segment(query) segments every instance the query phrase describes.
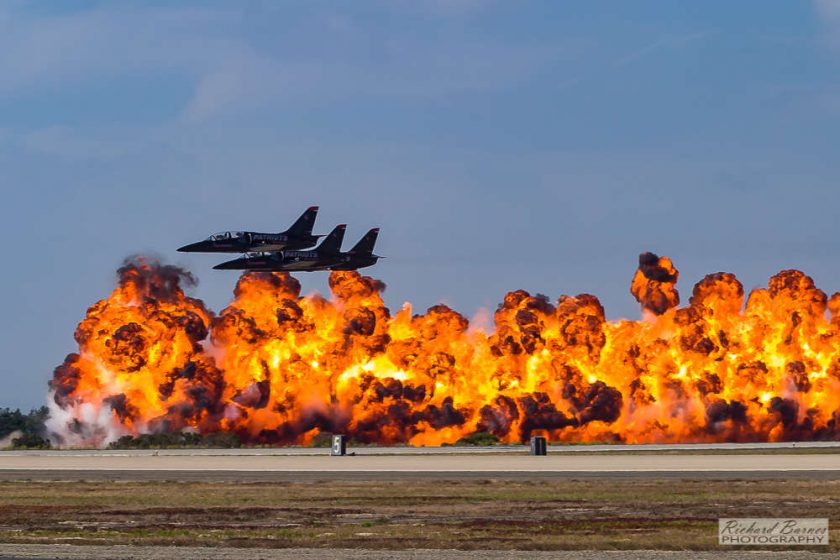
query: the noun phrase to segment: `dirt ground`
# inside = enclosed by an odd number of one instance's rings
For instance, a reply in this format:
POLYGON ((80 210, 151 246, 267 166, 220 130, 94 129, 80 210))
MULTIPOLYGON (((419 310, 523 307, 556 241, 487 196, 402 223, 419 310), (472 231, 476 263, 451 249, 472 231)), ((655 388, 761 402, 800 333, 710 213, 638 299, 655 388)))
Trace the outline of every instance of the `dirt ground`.
POLYGON ((778 552, 758 551, 654 551, 648 550, 626 551, 516 551, 478 550, 462 551, 446 549, 375 550, 363 549, 318 549, 217 548, 150 546, 32 545, 0 545, 0 560, 208 560, 237 560, 245 558, 251 560, 437 560, 444 558, 451 560, 744 560, 776 560, 781 557, 787 560, 821 560, 834 556, 807 551, 785 551, 782 557, 778 552))
POLYGON ((46 482, 18 481, 0 482, 0 544, 144 545, 285 548, 517 550, 717 550, 717 518, 722 517, 829 517, 832 529, 830 547, 814 547, 814 551, 839 551, 840 539, 840 480, 707 480, 589 479, 575 480, 491 480, 335 481, 277 483, 181 482, 46 482))

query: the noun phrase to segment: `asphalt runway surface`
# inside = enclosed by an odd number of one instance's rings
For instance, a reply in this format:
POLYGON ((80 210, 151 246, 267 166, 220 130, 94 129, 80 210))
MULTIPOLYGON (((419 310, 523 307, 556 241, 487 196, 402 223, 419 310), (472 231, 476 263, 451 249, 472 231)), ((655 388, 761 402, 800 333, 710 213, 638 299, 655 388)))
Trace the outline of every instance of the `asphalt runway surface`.
MULTIPOLYGON (((747 451, 763 450, 777 452, 788 450, 815 449, 825 450, 836 449, 840 454, 840 441, 811 441, 807 442, 662 444, 601 444, 551 445, 547 447, 549 454, 612 453, 700 452, 747 451)), ((263 448, 210 449, 197 448, 132 450, 86 449, 3 451, 0 455, 74 455, 85 456, 93 454, 98 456, 123 455, 129 453, 135 455, 209 455, 262 456, 307 455, 318 456, 329 455, 329 447, 267 447, 263 448)), ((520 454, 527 453, 529 447, 521 445, 495 445, 474 447, 456 446, 426 447, 391 446, 348 447, 348 451, 360 455, 397 455, 520 454)))
POLYGON ((193 480, 306 480, 445 478, 477 478, 614 477, 784 478, 840 479, 840 453, 784 453, 783 449, 768 453, 754 452, 745 454, 727 453, 724 449, 714 453, 696 453, 586 454, 549 452, 548 456, 534 457, 526 454, 520 445, 517 452, 492 453, 461 448, 456 451, 418 453, 414 448, 397 448, 354 456, 332 457, 327 449, 291 453, 275 449, 244 450, 99 451, 95 450, 0 452, 0 480, 25 479, 51 480, 74 479, 193 480))

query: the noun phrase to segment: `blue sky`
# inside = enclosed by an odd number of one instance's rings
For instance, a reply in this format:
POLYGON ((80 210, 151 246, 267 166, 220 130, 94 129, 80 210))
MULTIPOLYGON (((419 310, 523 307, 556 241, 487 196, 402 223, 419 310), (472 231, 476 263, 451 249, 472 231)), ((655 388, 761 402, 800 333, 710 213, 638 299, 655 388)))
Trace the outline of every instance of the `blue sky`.
MULTIPOLYGON (((510 2, 486 0, 370 1, 353 2, 3 2, 0 7, 0 225, 7 246, 0 290, 5 296, 0 349, 0 407, 41 405, 52 370, 76 346, 71 335, 88 306, 111 292, 116 267, 128 254, 149 253, 190 268, 201 280, 194 293, 218 311, 230 300, 235 274, 211 270, 218 257, 175 253, 176 247, 224 229, 282 230, 311 203, 321 205, 318 231, 346 221, 348 247, 370 227, 382 226, 378 252, 390 257, 369 271, 387 283, 386 300, 394 308, 410 300, 418 311, 443 300, 469 317, 482 307, 494 309, 506 291, 519 288, 556 296, 588 292, 598 295, 612 319, 640 315, 628 288, 640 251, 668 254, 680 270, 684 300, 704 273, 734 271, 749 290, 783 268, 801 267, 828 293, 840 289, 840 172, 840 2, 510 2)), ((304 289, 326 291, 326 275, 302 276, 304 289)))

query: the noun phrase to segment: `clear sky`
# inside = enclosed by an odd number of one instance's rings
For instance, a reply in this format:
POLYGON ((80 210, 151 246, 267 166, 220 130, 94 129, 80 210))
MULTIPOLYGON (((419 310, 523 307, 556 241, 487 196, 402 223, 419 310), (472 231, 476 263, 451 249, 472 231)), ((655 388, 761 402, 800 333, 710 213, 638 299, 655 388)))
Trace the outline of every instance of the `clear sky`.
MULTIPOLYGON (((519 288, 551 296, 589 292, 599 296, 611 318, 640 316, 628 288, 641 250, 670 255, 679 269, 683 300, 704 273, 734 271, 748 289, 765 284, 781 268, 802 268, 829 294, 840 289, 840 1, 522 2, 470 0, 362 0, 338 2, 1 2, 0 9, 0 224, 5 247, 0 286, 3 302, 0 373, 0 406, 40 406, 53 368, 75 347, 73 332, 88 306, 111 292, 115 270, 128 254, 149 253, 190 268, 201 280, 193 293, 218 311, 229 301, 237 274, 210 269, 220 257, 178 254, 175 248, 224 229, 283 230, 309 204, 322 206, 316 230, 324 234, 336 223, 347 222, 346 248, 372 226, 382 227, 377 253, 390 257, 367 271, 387 282, 386 300, 393 309, 410 300, 419 312, 441 300, 470 317, 483 307, 493 310, 506 291, 519 288)), ((326 274, 301 275, 305 290, 326 291, 326 274)))

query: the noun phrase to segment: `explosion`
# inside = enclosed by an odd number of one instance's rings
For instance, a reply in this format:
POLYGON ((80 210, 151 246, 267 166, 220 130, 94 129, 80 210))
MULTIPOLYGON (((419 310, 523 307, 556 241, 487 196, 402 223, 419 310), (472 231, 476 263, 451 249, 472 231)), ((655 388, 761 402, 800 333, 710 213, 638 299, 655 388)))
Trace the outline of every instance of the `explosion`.
POLYGON ((607 321, 599 300, 593 295, 561 296, 555 303, 521 289, 507 294, 495 313, 492 333, 469 328, 469 320, 444 304, 415 315, 409 303, 393 315, 382 302, 383 282, 352 272, 332 272, 328 280, 332 296, 302 295, 299 282, 287 273, 243 273, 235 287, 233 303, 216 315, 181 289, 193 283, 192 276, 178 268, 135 257, 118 270, 119 285, 108 298, 93 305, 75 332, 79 352, 68 355, 50 382, 52 439, 63 445, 103 445, 123 435, 181 431, 234 433, 245 443, 308 444, 319 433, 344 433, 359 441, 387 444, 440 445, 476 432, 489 432, 506 442, 521 442, 536 434, 567 442, 730 442, 832 439, 840 438, 840 293, 829 298, 802 272, 786 269, 770 279, 768 287, 751 291, 744 304, 744 288, 732 273, 710 274, 695 285, 688 305, 679 309, 678 272, 669 258, 643 253, 631 289, 647 318, 642 321, 607 321))

